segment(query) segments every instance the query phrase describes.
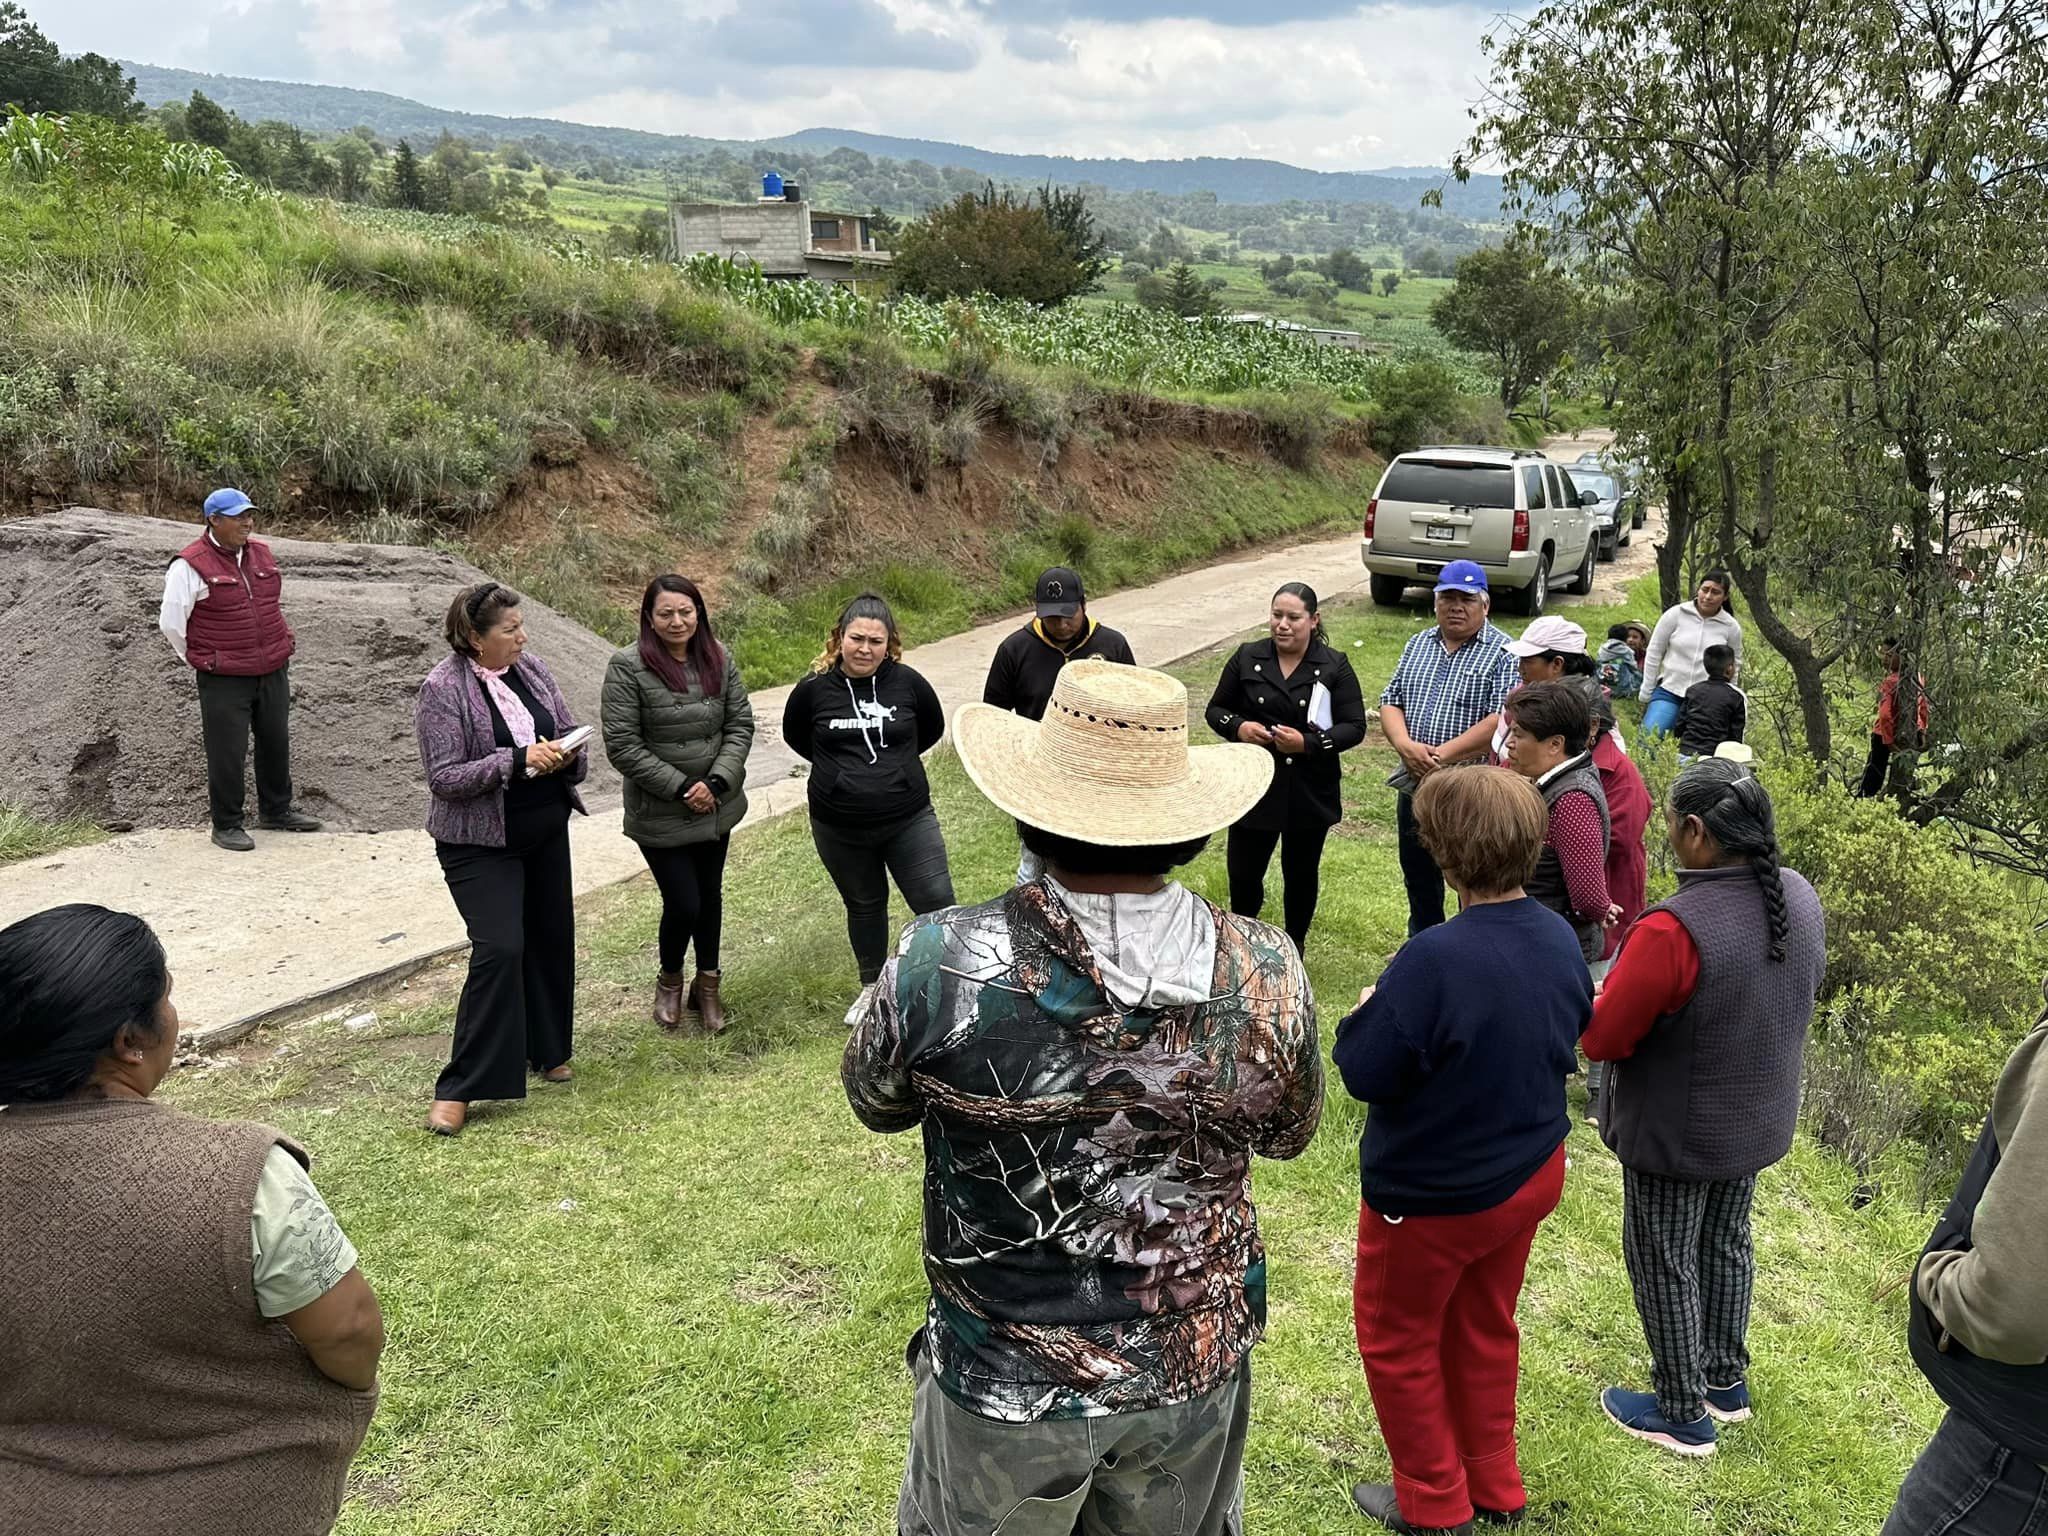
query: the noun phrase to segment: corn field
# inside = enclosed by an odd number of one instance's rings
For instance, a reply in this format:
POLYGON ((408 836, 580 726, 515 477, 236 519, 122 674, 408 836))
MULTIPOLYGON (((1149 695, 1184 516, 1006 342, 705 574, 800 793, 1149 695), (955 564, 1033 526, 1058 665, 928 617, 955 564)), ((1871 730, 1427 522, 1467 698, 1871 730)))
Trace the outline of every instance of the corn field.
MULTIPOLYGON (((1219 318, 1190 319, 1127 304, 1047 309, 1012 300, 935 303, 910 296, 875 302, 843 288, 767 278, 752 264, 701 254, 680 263, 684 276, 786 326, 812 321, 883 329, 914 349, 936 353, 971 344, 1042 366, 1069 368, 1139 389, 1215 395, 1284 390, 1299 384, 1315 384, 1348 401, 1370 401, 1378 375, 1401 358, 1328 346, 1271 325, 1236 323, 1219 318)), ((1483 393, 1486 381, 1458 368, 1466 388, 1483 393)))

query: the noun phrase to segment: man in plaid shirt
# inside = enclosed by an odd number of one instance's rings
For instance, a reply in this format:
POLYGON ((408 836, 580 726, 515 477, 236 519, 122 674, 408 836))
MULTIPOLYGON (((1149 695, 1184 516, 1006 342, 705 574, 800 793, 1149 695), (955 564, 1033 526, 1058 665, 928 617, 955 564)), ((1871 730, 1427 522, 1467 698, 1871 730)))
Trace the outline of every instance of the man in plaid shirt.
MULTIPOLYGON (((1416 785, 1430 773, 1459 761, 1482 758, 1489 749, 1506 697, 1519 681, 1518 663, 1504 648, 1510 637, 1489 622, 1490 594, 1484 570, 1474 561, 1456 560, 1443 567, 1434 595, 1437 625, 1409 640, 1380 699, 1381 727, 1416 785)), ((1421 840, 1412 806, 1412 784, 1397 800, 1399 858, 1408 900, 1410 936, 1444 920, 1445 879, 1421 840)))

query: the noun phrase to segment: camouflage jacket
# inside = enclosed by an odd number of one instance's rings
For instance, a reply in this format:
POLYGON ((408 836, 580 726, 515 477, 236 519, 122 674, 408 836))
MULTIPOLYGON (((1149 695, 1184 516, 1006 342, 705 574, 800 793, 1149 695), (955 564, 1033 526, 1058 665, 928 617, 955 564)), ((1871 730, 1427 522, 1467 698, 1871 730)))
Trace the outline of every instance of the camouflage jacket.
POLYGON ((1017 1422, 1137 1411, 1188 1400, 1222 1385, 1265 1330, 1265 1257, 1248 1184, 1252 1154, 1289 1159, 1307 1147, 1320 1118, 1323 1084, 1311 992, 1292 943, 1275 927, 1213 909, 1218 943, 1210 1001, 1125 1013, 1109 1000, 1083 935, 1043 880, 976 907, 956 908, 919 919, 857 1011, 841 1074, 856 1115, 879 1132, 923 1127, 926 1156, 924 1246, 931 1293, 925 1336, 935 1379, 957 1403, 988 1418, 1017 1422))

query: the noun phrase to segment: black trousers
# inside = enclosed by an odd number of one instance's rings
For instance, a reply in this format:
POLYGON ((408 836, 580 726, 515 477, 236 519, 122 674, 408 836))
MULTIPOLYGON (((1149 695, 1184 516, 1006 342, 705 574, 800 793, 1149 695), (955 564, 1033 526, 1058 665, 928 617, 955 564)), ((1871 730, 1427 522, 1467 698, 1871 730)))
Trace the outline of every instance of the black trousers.
POLYGON ((661 971, 672 974, 682 972, 690 946, 694 940, 698 970, 717 972, 722 928, 722 878, 729 846, 728 835, 711 840, 673 847, 640 846, 662 896, 658 946, 661 971))
POLYGON ((469 968, 457 1009, 450 1060, 437 1082, 434 1097, 443 1100, 516 1099, 525 1096, 527 1066, 544 1072, 570 1060, 575 973, 575 934, 567 801, 509 813, 505 848, 437 843, 437 855, 473 946, 469 968))
POLYGON ((846 906, 848 934, 863 986, 879 976, 890 949, 887 915, 889 878, 893 877, 911 911, 920 915, 955 904, 944 838, 933 808, 927 806, 909 818, 875 827, 846 825, 810 819, 815 847, 846 906))
POLYGON ((1756 1178, 1704 1182, 1673 1179, 1624 1167, 1623 1247, 1626 1266, 1652 1358, 1652 1382, 1662 1414, 1673 1423, 1694 1423, 1705 1413, 1704 1390, 1745 1381, 1751 1359, 1746 1344, 1755 1272, 1751 1221, 1756 1178))
POLYGON ((2048 1531, 2048 1473, 2024 1455, 2005 1446, 1968 1419, 1951 1410, 1908 1474, 1881 1536, 2037 1536, 2048 1531))
POLYGON ((1318 902, 1320 861, 1329 830, 1328 825, 1296 823, 1282 831, 1254 829, 1238 824, 1229 828, 1226 849, 1230 910, 1239 915, 1259 918, 1265 899, 1265 876, 1277 845, 1279 850, 1283 885, 1284 925, 1298 952, 1305 952, 1306 939, 1318 902))
POLYGON ((1858 798, 1874 798, 1883 792, 1892 749, 1881 737, 1874 733, 1870 737, 1870 748, 1864 772, 1856 793, 1858 798))
POLYGON ((212 825, 216 830, 239 829, 245 825, 245 768, 253 736, 259 819, 274 820, 289 814, 293 803, 288 730, 289 691, 288 665, 265 675, 250 677, 196 672, 212 825))
POLYGON ((1447 887, 1440 869, 1422 842, 1410 795, 1397 795, 1397 822, 1398 856, 1409 907, 1408 936, 1444 922, 1444 904, 1447 887))

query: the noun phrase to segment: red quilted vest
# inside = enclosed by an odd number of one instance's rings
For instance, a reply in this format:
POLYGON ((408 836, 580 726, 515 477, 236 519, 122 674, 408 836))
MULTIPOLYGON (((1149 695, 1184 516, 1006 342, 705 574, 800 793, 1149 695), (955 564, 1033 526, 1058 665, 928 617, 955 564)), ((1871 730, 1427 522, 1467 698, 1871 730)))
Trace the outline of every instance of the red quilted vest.
POLYGON ((280 602, 281 576, 268 545, 252 538, 245 546, 240 564, 203 535, 179 554, 207 584, 207 597, 195 604, 187 627, 187 657, 196 670, 232 676, 262 676, 282 668, 295 651, 295 638, 283 616, 280 602))

